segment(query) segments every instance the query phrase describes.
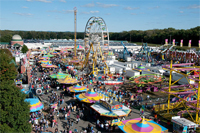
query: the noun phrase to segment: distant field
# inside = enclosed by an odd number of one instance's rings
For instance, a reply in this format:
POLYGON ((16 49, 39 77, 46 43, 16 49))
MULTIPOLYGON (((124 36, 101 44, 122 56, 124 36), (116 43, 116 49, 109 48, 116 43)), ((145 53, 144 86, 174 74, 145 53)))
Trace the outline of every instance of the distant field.
MULTIPOLYGON (((188 46, 182 46, 184 47, 176 46, 177 49, 181 50, 185 50, 185 52, 188 48, 189 50, 188 46)), ((160 44, 161 45, 157 44, 147 43, 149 47, 150 46, 159 47, 162 45, 160 44)), ((194 46, 196 47, 192 46, 191 48, 196 48, 197 51, 200 50, 199 47, 194 46)), ((142 45, 142 42, 133 42, 136 43, 138 45, 142 45)))

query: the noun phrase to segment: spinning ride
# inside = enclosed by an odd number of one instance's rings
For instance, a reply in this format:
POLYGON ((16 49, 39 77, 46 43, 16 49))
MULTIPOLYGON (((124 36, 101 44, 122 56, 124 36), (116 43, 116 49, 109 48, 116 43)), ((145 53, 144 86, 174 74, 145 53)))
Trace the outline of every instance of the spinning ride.
POLYGON ((108 73, 108 67, 106 63, 107 55, 108 57, 109 47, 109 35, 107 27, 105 21, 100 17, 91 17, 88 21, 85 28, 85 33, 84 37, 85 45, 85 60, 82 66, 86 71, 86 73, 96 75, 98 74, 98 71, 104 71, 104 75, 108 73), (91 70, 90 63, 92 64, 92 68, 91 70))

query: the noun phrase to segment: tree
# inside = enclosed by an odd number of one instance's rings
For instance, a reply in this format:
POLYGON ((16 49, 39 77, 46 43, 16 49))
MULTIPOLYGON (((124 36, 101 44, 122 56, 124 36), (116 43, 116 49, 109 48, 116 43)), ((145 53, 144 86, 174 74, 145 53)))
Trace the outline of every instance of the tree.
POLYGON ((25 45, 24 44, 21 50, 22 53, 25 53, 29 50, 27 46, 25 45))
POLYGON ((0 82, 4 81, 5 79, 6 81, 10 80, 14 81, 15 77, 16 79, 17 73, 17 72, 14 64, 12 63, 11 62, 12 58, 13 59, 11 54, 10 51, 3 49, 1 50, 0 51, 0 82))
POLYGON ((4 81, 0 83, 0 132, 31 132, 31 124, 27 123, 30 118, 29 114, 30 110, 30 106, 29 103, 25 102, 26 94, 23 94, 18 87, 15 86, 14 81, 8 80, 10 81, 4 81))
POLYGON ((13 63, 10 63, 12 59, 12 57, 2 50, 0 52, 0 132, 31 132, 31 124, 28 123, 29 117, 30 106, 29 103, 25 102, 26 94, 23 94, 17 86, 16 88, 14 80, 16 77, 16 73, 17 73, 13 63))

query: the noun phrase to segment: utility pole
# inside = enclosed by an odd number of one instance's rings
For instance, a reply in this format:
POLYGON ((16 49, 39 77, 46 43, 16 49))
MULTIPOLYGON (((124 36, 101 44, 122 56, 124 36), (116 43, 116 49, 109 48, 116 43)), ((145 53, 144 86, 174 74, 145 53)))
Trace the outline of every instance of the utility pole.
POLYGON ((76 32, 77 28, 76 25, 76 19, 77 9, 78 8, 74 7, 74 56, 76 59, 76 32))

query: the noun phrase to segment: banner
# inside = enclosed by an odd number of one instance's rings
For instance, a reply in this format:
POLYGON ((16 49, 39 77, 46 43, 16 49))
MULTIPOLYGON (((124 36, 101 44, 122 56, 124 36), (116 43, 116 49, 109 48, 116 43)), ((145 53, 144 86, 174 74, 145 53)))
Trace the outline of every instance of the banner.
POLYGON ((168 44, 168 39, 165 39, 165 44, 168 44))
POLYGON ((180 47, 183 47, 183 38, 180 43, 180 47))
POLYGON ((175 39, 173 39, 173 46, 175 46, 175 39))
POLYGON ((189 40, 188 47, 191 47, 191 41, 193 40, 189 40))

